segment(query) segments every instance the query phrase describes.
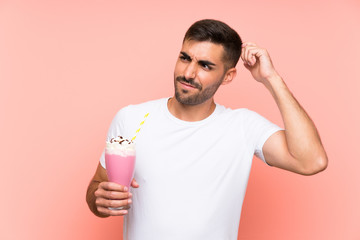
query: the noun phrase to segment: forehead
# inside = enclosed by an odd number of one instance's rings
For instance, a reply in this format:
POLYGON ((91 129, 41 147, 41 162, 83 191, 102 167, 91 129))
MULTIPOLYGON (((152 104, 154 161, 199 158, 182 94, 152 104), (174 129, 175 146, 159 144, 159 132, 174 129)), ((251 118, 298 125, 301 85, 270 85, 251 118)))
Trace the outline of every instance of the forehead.
POLYGON ((222 45, 213 43, 208 41, 203 41, 185 40, 182 46, 182 47, 181 51, 186 53, 187 54, 192 58, 198 60, 206 60, 211 61, 215 63, 219 63, 222 62, 224 50, 222 45))

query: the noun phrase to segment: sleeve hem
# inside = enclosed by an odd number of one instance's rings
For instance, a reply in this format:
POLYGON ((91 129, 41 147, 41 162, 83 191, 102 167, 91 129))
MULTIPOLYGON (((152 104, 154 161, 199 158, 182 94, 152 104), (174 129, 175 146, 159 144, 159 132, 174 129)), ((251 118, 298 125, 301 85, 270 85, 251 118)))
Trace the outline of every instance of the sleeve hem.
POLYGON ((100 163, 103 168, 106 169, 105 160, 105 150, 103 150, 103 151, 100 158, 100 163))
POLYGON ((268 165, 271 166, 266 161, 262 150, 265 143, 269 138, 270 137, 275 133, 282 130, 286 130, 285 129, 278 127, 274 128, 273 128, 266 132, 261 139, 260 143, 259 144, 259 148, 257 149, 261 149, 261 151, 257 151, 256 150, 255 155, 268 165))

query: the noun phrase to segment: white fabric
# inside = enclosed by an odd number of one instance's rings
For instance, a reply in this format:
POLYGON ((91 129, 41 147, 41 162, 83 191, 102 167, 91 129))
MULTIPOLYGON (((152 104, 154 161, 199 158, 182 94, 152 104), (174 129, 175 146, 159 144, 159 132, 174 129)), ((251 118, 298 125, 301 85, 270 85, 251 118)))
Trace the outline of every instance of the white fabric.
MULTIPOLYGON (((108 139, 121 135, 131 139, 146 113, 150 113, 136 138, 136 163, 135 178, 139 184, 139 188, 130 190, 133 194, 133 203, 128 215, 124 219, 124 239, 133 240, 145 240, 149 239, 164 240, 197 240, 201 239, 214 240, 237 239, 240 215, 254 153, 263 160, 262 147, 266 140, 275 132, 282 129, 256 113, 246 109, 232 110, 218 104, 212 115, 202 121, 188 122, 177 119, 167 109, 167 99, 166 98, 137 105, 131 105, 120 110, 115 117, 108 132, 108 139)), ((99 162, 105 167, 104 154, 99 162)))

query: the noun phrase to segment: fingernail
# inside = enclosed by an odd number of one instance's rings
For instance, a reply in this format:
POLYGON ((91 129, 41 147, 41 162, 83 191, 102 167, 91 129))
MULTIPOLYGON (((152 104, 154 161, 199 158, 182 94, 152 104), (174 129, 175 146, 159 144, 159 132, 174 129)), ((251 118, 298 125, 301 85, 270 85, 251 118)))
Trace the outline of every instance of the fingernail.
POLYGON ((132 193, 129 193, 129 197, 132 197, 132 193))
POLYGON ((132 201, 131 199, 128 199, 128 202, 129 204, 133 202, 132 201))
POLYGON ((124 191, 128 191, 128 188, 126 187, 124 187, 124 191))

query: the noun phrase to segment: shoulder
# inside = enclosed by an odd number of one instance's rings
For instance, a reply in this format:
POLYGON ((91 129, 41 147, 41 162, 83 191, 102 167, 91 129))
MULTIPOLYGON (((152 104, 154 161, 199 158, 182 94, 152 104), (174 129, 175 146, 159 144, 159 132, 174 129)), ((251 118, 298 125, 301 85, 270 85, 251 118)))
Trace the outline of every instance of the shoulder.
POLYGON ((233 109, 220 106, 221 110, 219 111, 220 113, 218 119, 220 122, 225 123, 232 126, 237 128, 242 127, 246 132, 251 131, 258 131, 267 126, 273 125, 269 120, 258 113, 254 111, 247 108, 243 108, 233 109))
POLYGON ((162 98, 160 99, 152 100, 145 102, 137 104, 131 104, 126 106, 122 108, 117 112, 116 116, 119 117, 123 118, 127 116, 134 116, 132 117, 142 116, 148 113, 156 111, 156 110, 161 108, 161 106, 165 105, 167 100, 167 98, 162 98))
POLYGON ((226 117, 236 118, 245 119, 257 118, 258 117, 262 118, 262 116, 256 112, 247 108, 242 108, 234 109, 217 104, 217 106, 220 110, 219 111, 221 116, 226 117))
POLYGON ((157 99, 159 100, 154 100, 138 104, 132 104, 124 107, 119 110, 115 115, 111 123, 108 133, 108 139, 120 135, 127 137, 132 136, 137 128, 139 127, 139 123, 144 120, 145 115, 149 113, 149 116, 157 115, 157 109, 160 109, 163 104, 166 104, 166 99, 157 99))

